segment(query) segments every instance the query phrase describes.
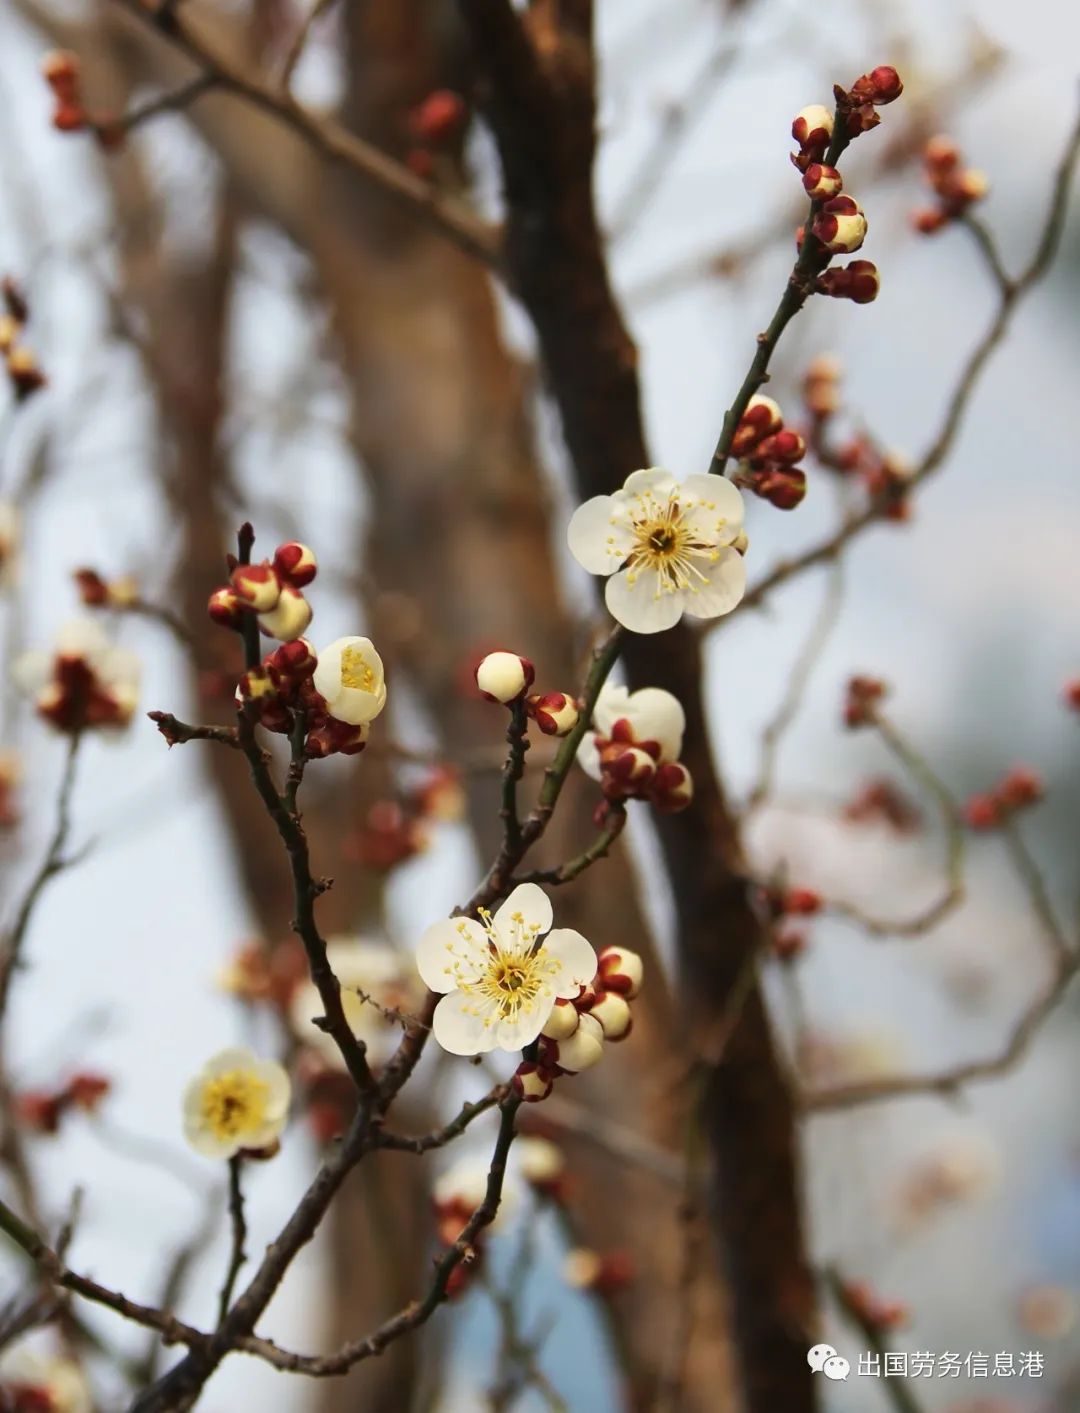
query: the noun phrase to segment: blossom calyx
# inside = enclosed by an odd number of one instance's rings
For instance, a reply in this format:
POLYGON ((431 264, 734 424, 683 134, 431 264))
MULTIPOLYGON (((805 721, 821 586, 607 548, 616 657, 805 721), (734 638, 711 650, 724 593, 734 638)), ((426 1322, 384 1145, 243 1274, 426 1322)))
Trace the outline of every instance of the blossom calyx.
POLYGON ((507 705, 519 700, 531 685, 535 677, 535 668, 528 659, 507 651, 496 651, 485 656, 476 669, 475 675, 477 686, 483 696, 488 700, 507 705))

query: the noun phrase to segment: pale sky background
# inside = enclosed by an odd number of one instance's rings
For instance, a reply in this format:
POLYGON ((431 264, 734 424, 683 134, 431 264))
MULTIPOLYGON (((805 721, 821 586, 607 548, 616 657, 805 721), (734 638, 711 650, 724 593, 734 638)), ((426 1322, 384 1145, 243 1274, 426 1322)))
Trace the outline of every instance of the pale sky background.
MULTIPOLYGON (((1061 782, 1030 834, 1045 846, 1063 915, 1075 915, 1074 861, 1053 849, 1075 818, 1077 724, 1059 706, 1060 683, 1080 669, 1077 440, 1075 266, 1034 293, 984 380, 947 470, 919 500, 914 523, 867 534, 849 558, 847 607, 782 757, 783 792, 845 794, 862 775, 891 766, 878 745, 838 729, 842 683, 853 670, 885 674, 896 687, 891 712, 961 795, 982 786, 1020 757, 1061 782)), ((88 1188, 73 1264, 136 1297, 153 1297, 163 1253, 188 1237, 199 1211, 191 1186, 220 1176, 181 1145, 178 1094, 208 1054, 248 1032, 239 1011, 213 988, 214 971, 252 926, 202 784, 197 747, 168 753, 145 721, 121 744, 89 744, 75 801, 76 841, 97 840, 87 863, 56 881, 39 910, 11 1015, 10 1049, 23 1082, 49 1081, 57 1056, 119 1076, 110 1119, 176 1154, 170 1174, 108 1150, 81 1121, 34 1151, 47 1193, 58 1211, 77 1182, 88 1188)), ((1080 1361, 1080 1345, 1036 1341, 1015 1323, 1016 1296, 1034 1282, 1080 1287, 1080 1128, 1068 1076, 1077 1063, 1075 997, 1046 1027, 1029 1061, 1007 1081, 972 1088, 956 1106, 921 1100, 812 1123, 807 1138, 815 1251, 916 1308, 916 1324, 895 1339, 898 1349, 1045 1350, 1048 1379, 1004 1389, 1022 1410, 1051 1410, 1052 1377, 1080 1361), (968 1147, 992 1176, 980 1198, 904 1233, 894 1223, 899 1185, 925 1155, 968 1147)), ((905 75, 938 82, 959 64, 965 26, 960 5, 824 1, 812 7, 762 0, 748 22, 747 54, 673 164, 645 222, 617 247, 613 269, 641 348, 648 423, 655 459, 685 475, 705 468, 725 408, 780 292, 792 252, 779 246, 731 285, 696 284, 657 303, 639 293, 662 268, 752 232, 798 190, 787 156, 793 112, 873 64, 895 58, 881 34, 912 35, 905 75)), ((48 420, 64 450, 28 525, 25 638, 38 642, 75 610, 66 571, 85 562, 163 582, 171 542, 146 464, 154 442, 128 356, 97 354, 101 309, 81 264, 106 227, 86 147, 47 129, 47 97, 33 73, 38 47, 0 5, 0 84, 18 99, 0 132, 0 191, 18 171, 27 199, 0 224, 0 269, 32 275, 35 338, 54 388, 18 422, 4 477, 20 475, 48 420), (26 209, 43 222, 46 258, 28 273, 26 209)), ((926 1068, 993 1051, 1039 977, 1039 947, 991 842, 975 841, 975 899, 930 942, 867 942, 839 926, 818 926, 802 989, 813 1021, 891 1049, 896 1065, 926 1068), (974 969, 986 980, 982 1007, 963 1006, 956 984, 974 969)), ((826 349, 845 359, 849 400, 884 440, 915 455, 926 445, 958 366, 989 314, 988 280, 960 232, 924 242, 907 233, 906 212, 922 198, 913 173, 864 197, 872 229, 864 253, 883 269, 882 297, 867 309, 819 300, 780 349, 775 387, 786 406, 805 360, 826 349)), ((984 210, 1013 268, 1029 253, 1076 100, 1080 13, 1053 0, 987 0, 965 12, 1010 53, 1003 75, 966 104, 950 131, 995 184, 984 210)), ((282 488, 304 467, 308 539, 341 570, 362 508, 332 422, 342 414, 331 389, 319 398, 317 428, 278 427, 301 353, 295 307, 286 290, 297 261, 275 236, 251 240, 252 271, 236 338, 236 374, 259 429, 236 426, 240 464, 254 472, 271 451, 282 488)), ((606 74, 600 191, 612 211, 662 107, 700 66, 711 12, 703 0, 600 0, 606 74)), ((738 787, 753 779, 759 736, 822 588, 809 578, 777 599, 771 615, 745 614, 716 638, 709 663, 720 755, 738 787)), ((924 848, 771 815, 753 835, 763 863, 785 856, 800 880, 901 913, 937 888, 924 848)), ((392 917, 405 944, 459 896, 473 866, 459 839, 400 873, 392 917)), ((297 1127, 279 1159, 248 1183, 253 1250, 275 1233, 312 1171, 313 1153, 297 1127)), ((233 1358, 213 1381, 201 1407, 295 1413, 308 1407, 306 1383, 233 1358)), ((200 238, 206 183, 198 148, 173 120, 155 140, 162 183, 177 196, 176 250, 200 238)), ((43 849, 63 747, 23 713, 3 731, 28 749, 26 859, 43 849)), ((317 1339, 321 1256, 317 1245, 300 1257, 263 1330, 305 1350, 317 1339)), ((751 505, 751 552, 757 571, 828 523, 828 498, 819 484, 796 516, 751 505)), ((134 623, 123 634, 145 657, 144 704, 185 711, 181 665, 167 639, 134 623)), ((482 1296, 460 1314, 461 1388, 445 1404, 466 1413, 488 1372, 482 1296)), ((313 587, 316 642, 352 628, 327 575, 313 587)), ((879 1413, 880 1389, 856 1378, 830 1389, 830 1413, 879 1413)), ((181 1312, 205 1322, 225 1256, 213 1249, 181 1312)), ((602 1369, 586 1370, 571 1407, 604 1413, 614 1406, 602 1369)), ((927 1413, 961 1406, 963 1382, 918 1381, 927 1413)), ((545 1286, 567 1324, 588 1318, 587 1305, 545 1286)), ((853 1361, 858 1339, 831 1322, 826 1337, 853 1361)), ((1069 248, 1075 258, 1080 220, 1074 203, 1069 248)))

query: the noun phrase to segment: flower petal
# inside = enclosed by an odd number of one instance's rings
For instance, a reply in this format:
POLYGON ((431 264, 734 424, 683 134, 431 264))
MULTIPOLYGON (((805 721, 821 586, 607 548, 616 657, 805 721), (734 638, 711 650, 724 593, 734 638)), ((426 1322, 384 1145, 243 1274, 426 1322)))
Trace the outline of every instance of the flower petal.
POLYGON ((661 759, 665 761, 679 760, 685 728, 685 713, 678 699, 662 688, 642 688, 630 695, 627 701, 625 714, 633 729, 636 741, 658 741, 662 749, 661 759))
POLYGON ((632 545, 632 536, 624 525, 619 523, 624 517, 616 501, 611 496, 597 496, 582 504, 571 518, 567 532, 567 542, 573 556, 586 571, 592 574, 605 576, 613 573, 626 558, 632 545))
POLYGON ((690 616, 705 619, 719 617, 733 610, 745 595, 747 573, 743 556, 729 548, 722 548, 716 563, 706 567, 699 559, 698 563, 706 577, 691 591, 686 594, 682 605, 690 616))
POLYGON ((213 1078, 235 1070, 258 1070, 261 1064, 260 1060, 249 1047, 233 1046, 222 1050, 208 1060, 201 1073, 201 1079, 213 1078))
POLYGON ((599 782, 602 778, 599 753, 596 746, 597 732, 587 732, 580 743, 576 755, 577 762, 590 778, 599 782))
POLYGON ((671 472, 661 467, 652 467, 635 471, 628 476, 622 488, 622 495, 629 497, 651 494, 661 501, 665 501, 678 482, 671 472))
POLYGON ((497 1046, 494 1007, 479 1011, 473 999, 458 990, 444 996, 435 1008, 432 1024, 434 1038, 442 1048, 453 1054, 467 1056, 488 1052, 497 1046))
POLYGON ((694 503, 687 508, 686 520, 711 543, 729 543, 736 538, 744 525, 745 501, 739 489, 727 477, 716 475, 692 475, 681 483, 680 491, 694 503))
POLYGON ((551 979, 556 996, 563 999, 576 996, 578 989, 592 981, 597 971, 597 958, 594 949, 585 937, 574 929, 560 928, 551 930, 546 939, 543 950, 546 957, 559 964, 559 970, 551 979))
POLYGON ((444 993, 456 990, 460 981, 472 982, 484 971, 488 952, 486 935, 478 923, 468 918, 442 919, 431 925, 424 933, 417 944, 416 965, 422 979, 431 991, 444 993))
POLYGON ((515 925, 517 914, 523 919, 525 931, 531 934, 530 943, 548 932, 552 926, 553 916, 552 904, 546 893, 536 883, 524 883, 517 886, 500 907, 493 918, 493 926, 500 939, 513 946, 518 940, 518 929, 515 925))
POLYGON ((630 695, 628 687, 610 682, 604 684, 597 698, 593 714, 593 725, 598 733, 608 738, 615 721, 627 715, 627 706, 630 695))
POLYGON ((646 634, 663 631, 675 625, 680 619, 683 609, 683 596, 677 592, 661 592, 658 575, 654 571, 644 570, 632 575, 624 569, 607 580, 605 599, 608 609, 616 620, 631 631, 646 634))
POLYGON ((511 1052, 523 1049, 535 1041, 546 1023, 555 1004, 555 996, 540 998, 526 1011, 522 1011, 514 1018, 503 1018, 495 1024, 495 1047, 511 1052))

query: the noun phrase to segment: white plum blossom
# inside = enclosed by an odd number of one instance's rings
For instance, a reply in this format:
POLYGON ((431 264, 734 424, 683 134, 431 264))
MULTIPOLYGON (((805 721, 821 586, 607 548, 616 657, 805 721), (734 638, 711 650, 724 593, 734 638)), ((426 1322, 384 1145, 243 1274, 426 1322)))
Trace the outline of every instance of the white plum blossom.
POLYGON ((745 592, 746 574, 743 557, 734 546, 743 528, 743 499, 733 483, 721 476, 696 475, 679 482, 662 467, 632 472, 619 492, 589 499, 573 515, 568 530, 569 549, 588 573, 609 577, 604 596, 609 610, 617 621, 637 633, 654 633, 674 626, 684 613, 709 620, 734 610, 745 592))
POLYGON ((99 622, 91 619, 72 620, 60 629, 51 650, 29 650, 16 659, 11 670, 16 685, 34 700, 37 712, 60 730, 77 731, 87 727, 114 728, 128 724, 137 704, 140 669, 139 659, 132 651, 112 645, 99 622))
POLYGON ((0 1364, 0 1385, 15 1385, 40 1391, 47 1396, 50 1413, 93 1413, 94 1400, 90 1386, 80 1368, 73 1360, 59 1355, 53 1356, 28 1345, 22 1345, 5 1354, 0 1364))
POLYGON ((517 1052, 538 1038, 557 1000, 574 998, 595 976, 597 961, 594 950, 582 935, 571 929, 552 929, 552 905, 544 892, 534 883, 519 884, 493 916, 482 908, 479 921, 461 917, 443 920, 428 928, 418 944, 417 963, 421 978, 432 991, 445 993, 434 1011, 433 1031, 436 1041, 451 1053, 469 1056, 497 1049, 517 1052))
POLYGON ((336 640, 318 652, 318 660, 313 675, 313 685, 327 703, 327 712, 336 720, 357 726, 367 725, 379 715, 386 703, 386 686, 382 660, 369 639, 361 636, 347 636, 336 640))
POLYGON ((230 1047, 212 1057, 186 1088, 183 1099, 183 1120, 185 1137, 191 1146, 203 1156, 220 1159, 231 1158, 243 1150, 267 1149, 278 1141, 286 1123, 291 1096, 291 1084, 285 1069, 275 1061, 261 1060, 247 1047, 230 1047))
MULTIPOLYGON (((341 1000, 345 1018, 354 1035, 366 1044, 368 1061, 376 1066, 384 1063, 396 1047, 400 1032, 394 1022, 378 1008, 402 1009, 411 1002, 401 955, 389 945, 371 941, 331 938, 327 946, 327 958, 341 985, 341 1000), (372 1000, 363 1000, 361 992, 372 1000)), ((291 998, 289 1012, 292 1027, 300 1040, 319 1054, 330 1066, 343 1070, 345 1065, 335 1039, 312 1022, 325 1013, 319 992, 313 981, 307 980, 298 987, 291 998)))
POLYGON ((626 687, 608 682, 600 691, 593 710, 592 729, 584 735, 577 753, 577 761, 591 778, 598 780, 602 778, 599 743, 611 740, 619 722, 626 722, 620 733, 627 743, 656 742, 660 749, 658 763, 676 762, 680 757, 685 726, 685 714, 677 698, 661 688, 643 688, 631 693, 626 687))

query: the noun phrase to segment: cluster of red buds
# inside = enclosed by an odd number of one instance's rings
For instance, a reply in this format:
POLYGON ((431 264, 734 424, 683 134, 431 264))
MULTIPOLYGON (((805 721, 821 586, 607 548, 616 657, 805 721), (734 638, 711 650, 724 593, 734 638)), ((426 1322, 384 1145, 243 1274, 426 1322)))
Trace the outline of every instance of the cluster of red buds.
POLYGON ((518 1097, 529 1103, 541 1102, 550 1095, 556 1078, 588 1069, 601 1059, 605 1042, 618 1042, 629 1036, 632 1026, 631 1000, 640 993, 644 965, 638 954, 626 948, 614 946, 605 948, 599 955, 596 977, 575 999, 557 1001, 541 1033, 535 1059, 521 1062, 511 1082, 518 1097))
POLYGON ((406 163, 415 174, 429 180, 435 173, 439 154, 452 150, 464 129, 467 118, 467 105, 461 95, 450 89, 437 89, 430 93, 408 113, 407 124, 411 144, 406 155, 406 163))
POLYGON ((1026 766, 1018 765, 1010 769, 1000 782, 990 790, 972 796, 964 806, 964 818, 970 828, 979 831, 991 830, 1004 824, 1017 812, 1038 803, 1045 793, 1044 782, 1037 772, 1026 766))
POLYGON ((3 307, 0 313, 0 353, 3 357, 12 392, 17 403, 24 402, 46 385, 47 380, 30 348, 20 341, 29 318, 29 308, 25 297, 13 280, 6 276, 0 283, 0 299, 3 307))
POLYGON ((53 1135, 58 1132, 62 1119, 73 1110, 94 1114, 111 1089, 111 1082, 103 1076, 89 1072, 78 1072, 57 1090, 27 1090, 17 1095, 14 1104, 15 1114, 20 1123, 33 1132, 44 1135, 53 1135))
POLYGON ((868 780, 843 808, 843 819, 853 823, 884 822, 898 833, 907 834, 918 832, 922 824, 922 813, 895 782, 883 777, 868 780))
POLYGON ((866 1282, 844 1282, 843 1287, 843 1299, 846 1305, 866 1327, 884 1333, 905 1327, 910 1321, 910 1309, 901 1302, 883 1300, 866 1282))
POLYGON ((297 542, 287 542, 276 549, 273 559, 254 564, 232 564, 229 584, 214 591, 208 602, 208 614, 218 624, 236 630, 241 630, 245 615, 255 613, 261 633, 287 643, 301 638, 312 620, 312 610, 302 591, 316 576, 318 563, 311 548, 297 542))
POLYGON ((962 217, 971 206, 984 198, 989 190, 989 183, 983 172, 963 166, 959 149, 951 139, 938 135, 928 141, 923 152, 924 170, 926 181, 937 197, 937 204, 919 209, 912 214, 913 227, 920 233, 927 235, 935 233, 947 224, 962 217))
POLYGON ((860 480, 873 500, 880 503, 881 511, 885 518, 900 521, 909 520, 911 511, 912 467, 906 459, 894 453, 882 451, 867 436, 857 436, 838 450, 832 460, 832 465, 843 474, 860 480))
POLYGON ((883 700, 887 693, 887 686, 882 680, 864 675, 855 675, 847 682, 843 714, 844 723, 850 730, 874 723, 877 704, 883 700))
POLYGON ((880 287, 880 276, 875 263, 865 260, 856 260, 847 265, 827 269, 816 279, 815 288, 818 293, 831 297, 848 299, 857 304, 866 304, 876 300, 880 287))
POLYGON ((526 695, 535 678, 535 668, 530 660, 514 653, 500 650, 488 653, 475 668, 475 681, 480 693, 486 700, 512 707, 523 702, 526 717, 535 722, 542 733, 558 737, 566 736, 577 726, 580 714, 577 701, 567 693, 559 691, 526 695))
POLYGON ((663 813, 677 813, 688 807, 693 797, 693 780, 689 769, 680 761, 664 761, 662 744, 655 740, 637 740, 631 721, 620 717, 612 726, 610 737, 594 734, 593 741, 599 757, 601 784, 605 798, 596 812, 595 822, 600 828, 606 823, 611 805, 620 805, 628 799, 646 800, 663 813))
POLYGON ((802 398, 807 412, 815 424, 822 424, 839 411, 842 405, 839 388, 842 369, 838 360, 828 355, 818 355, 808 366, 802 382, 802 398))
POLYGON ((126 575, 113 580, 107 580, 96 570, 84 567, 74 571, 74 578, 82 602, 86 607, 99 608, 128 609, 139 601, 139 585, 134 576, 126 575))
POLYGON ((782 510, 790 510, 799 505, 806 493, 806 474, 796 463, 806 454, 806 442, 801 433, 785 426, 780 406, 771 398, 756 394, 750 400, 733 436, 730 452, 743 463, 733 479, 737 484, 782 510))
POLYGON ((223 990, 243 1001, 250 1003, 265 1003, 283 1012, 287 1010, 295 990, 309 975, 305 954, 298 939, 291 937, 271 946, 260 940, 243 942, 217 979, 223 990))
POLYGON ((426 850, 430 842, 430 824, 460 819, 464 811, 464 797, 460 774, 452 766, 436 766, 420 782, 395 799, 381 799, 372 804, 362 824, 345 839, 342 846, 343 857, 378 872, 385 873, 426 850))

